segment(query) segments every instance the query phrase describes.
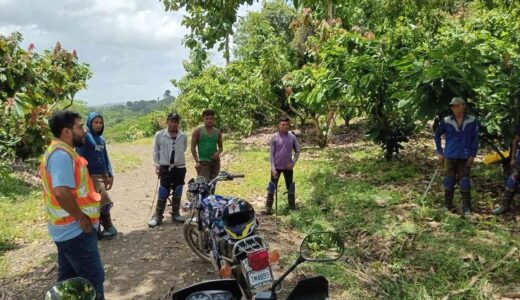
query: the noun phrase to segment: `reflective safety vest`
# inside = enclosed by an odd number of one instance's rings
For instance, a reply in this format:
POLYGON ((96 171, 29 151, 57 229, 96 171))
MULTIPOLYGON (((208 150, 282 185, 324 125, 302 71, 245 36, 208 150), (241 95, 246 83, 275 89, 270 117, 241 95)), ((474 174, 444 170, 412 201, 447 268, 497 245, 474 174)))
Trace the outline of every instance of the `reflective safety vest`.
POLYGON ((76 188, 72 189, 72 193, 79 207, 90 219, 93 224, 99 222, 99 207, 101 196, 95 191, 93 183, 89 175, 87 167, 87 162, 85 158, 77 154, 75 150, 67 144, 59 140, 54 139, 47 149, 41 161, 40 169, 43 188, 43 198, 48 217, 50 223, 57 226, 70 224, 76 221, 75 218, 62 208, 55 197, 52 184, 52 179, 47 167, 47 163, 50 156, 55 150, 59 149, 65 151, 71 156, 73 163, 74 176, 76 188))

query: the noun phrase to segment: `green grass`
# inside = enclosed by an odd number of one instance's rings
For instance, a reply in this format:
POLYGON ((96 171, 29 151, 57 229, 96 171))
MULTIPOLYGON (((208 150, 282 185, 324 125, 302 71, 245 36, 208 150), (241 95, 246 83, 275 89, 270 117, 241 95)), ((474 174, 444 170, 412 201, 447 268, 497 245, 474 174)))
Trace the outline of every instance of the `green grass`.
POLYGON ((109 154, 112 166, 115 172, 120 173, 124 173, 136 168, 142 161, 139 155, 134 154, 130 152, 119 149, 115 149, 113 150, 109 149, 109 154))
MULTIPOLYGON (((32 186, 25 182, 22 177, 14 173, 0 178, 0 277, 11 276, 17 275, 9 271, 9 263, 4 255, 9 251, 14 250, 23 245, 47 239, 46 219, 44 211, 40 186, 32 186)), ((138 155, 121 150, 129 146, 129 144, 123 144, 119 150, 120 145, 116 145, 114 151, 109 150, 114 169, 118 172, 126 172, 135 168, 141 163, 141 159, 138 155)), ((134 142, 136 144, 147 144, 151 143, 151 139, 141 139, 134 142)), ((43 258, 36 263, 38 264, 46 262, 48 258, 43 258)), ((17 270, 17 274, 22 271, 24 270, 17 270)))
POLYGON ((20 178, 11 174, 0 179, 0 274, 6 274, 7 262, 4 255, 7 251, 15 249, 21 245, 44 239, 47 235, 45 226, 42 226, 45 222, 41 193, 39 187, 32 187, 27 184, 20 178))
MULTIPOLYGON (((334 230, 344 233, 347 249, 343 263, 332 265, 315 265, 314 271, 324 274, 349 295, 355 298, 420 299, 442 298, 450 291, 465 287, 471 278, 501 258, 514 246, 520 246, 520 237, 515 232, 515 222, 487 215, 474 223, 446 211, 442 207, 442 177, 437 177, 429 194, 422 202, 422 195, 436 167, 431 154, 419 145, 415 151, 405 152, 400 159, 390 162, 384 160, 378 147, 364 140, 345 148, 327 149, 305 148, 295 170, 295 180, 297 187, 297 201, 302 209, 290 214, 284 209, 279 217, 284 223, 304 233, 321 230, 334 230)), ((246 173, 246 179, 220 185, 220 193, 239 196, 248 199, 264 199, 269 178, 269 167, 267 147, 244 146, 237 143, 227 142, 226 151, 234 158, 224 167, 229 171, 246 173)), ((520 264, 517 259, 511 259, 478 282, 472 290, 456 299, 488 299, 492 292, 504 292, 520 282, 520 264)), ((477 210, 488 211, 496 202, 497 191, 501 189, 502 177, 498 167, 477 164, 474 169, 474 202, 477 210)), ((281 207, 285 208, 286 198, 280 194, 281 207)), ((280 183, 280 192, 286 191, 280 183)))

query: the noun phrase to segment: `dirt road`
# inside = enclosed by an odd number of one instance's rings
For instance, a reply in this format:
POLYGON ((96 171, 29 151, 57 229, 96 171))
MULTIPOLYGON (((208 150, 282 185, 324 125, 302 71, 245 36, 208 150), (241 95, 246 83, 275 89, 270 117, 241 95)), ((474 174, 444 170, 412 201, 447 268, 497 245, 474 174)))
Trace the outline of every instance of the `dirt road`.
MULTIPOLYGON (((182 233, 182 225, 175 225, 167 218, 164 225, 150 230, 147 225, 157 182, 151 163, 151 145, 132 145, 131 150, 124 149, 122 145, 112 145, 111 149, 119 151, 130 151, 140 157, 141 161, 138 167, 125 173, 116 173, 114 186, 110 194, 115 203, 112 211, 114 223, 118 229, 120 234, 112 240, 98 242, 106 273, 105 289, 106 299, 156 299, 164 295, 168 290, 180 288, 207 279, 215 279, 216 275, 209 263, 203 262, 194 256, 184 240, 182 233)), ((51 256, 46 263, 23 276, 12 279, 3 283, 14 299, 43 299, 44 292, 55 282, 57 275, 55 260, 51 256)), ((10 252, 11 257, 30 257, 37 259, 56 252, 54 244, 49 240, 40 244, 27 246, 10 252)), ((261 228, 273 232, 271 222, 263 222, 261 228)), ((186 179, 193 177, 193 170, 189 167, 186 179)), ((271 235, 269 239, 277 239, 278 231, 275 235, 271 235)))

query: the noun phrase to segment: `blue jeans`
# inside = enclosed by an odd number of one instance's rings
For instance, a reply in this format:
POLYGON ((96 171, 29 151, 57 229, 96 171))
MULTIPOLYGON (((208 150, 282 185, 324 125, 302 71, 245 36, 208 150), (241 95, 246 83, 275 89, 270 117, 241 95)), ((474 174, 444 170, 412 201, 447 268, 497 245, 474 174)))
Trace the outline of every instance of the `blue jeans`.
POLYGON ((82 232, 79 236, 69 240, 60 242, 55 242, 58 250, 58 281, 61 281, 75 277, 81 277, 86 279, 92 283, 97 295, 97 299, 104 299, 104 292, 103 288, 104 276, 104 272, 97 244, 97 234, 95 228, 89 233, 82 232))

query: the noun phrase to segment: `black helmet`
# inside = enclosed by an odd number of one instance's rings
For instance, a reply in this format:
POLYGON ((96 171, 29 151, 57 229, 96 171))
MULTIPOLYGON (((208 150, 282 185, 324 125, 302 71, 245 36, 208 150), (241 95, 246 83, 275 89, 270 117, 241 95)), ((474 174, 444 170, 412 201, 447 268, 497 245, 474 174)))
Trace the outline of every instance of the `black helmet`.
POLYGON ((229 203, 224 209, 222 217, 224 228, 231 238, 236 240, 245 238, 255 231, 257 224, 256 216, 254 209, 251 204, 244 200, 239 198, 232 198, 229 203))

